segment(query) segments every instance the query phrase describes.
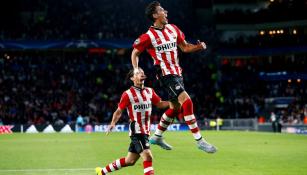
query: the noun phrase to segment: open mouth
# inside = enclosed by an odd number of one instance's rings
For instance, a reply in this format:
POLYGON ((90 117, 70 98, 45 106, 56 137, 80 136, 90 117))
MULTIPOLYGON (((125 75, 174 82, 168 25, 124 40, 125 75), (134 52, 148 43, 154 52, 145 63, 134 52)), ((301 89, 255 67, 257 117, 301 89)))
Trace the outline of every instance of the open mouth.
POLYGON ((139 79, 142 81, 143 81, 148 77, 144 76, 143 76, 139 79))

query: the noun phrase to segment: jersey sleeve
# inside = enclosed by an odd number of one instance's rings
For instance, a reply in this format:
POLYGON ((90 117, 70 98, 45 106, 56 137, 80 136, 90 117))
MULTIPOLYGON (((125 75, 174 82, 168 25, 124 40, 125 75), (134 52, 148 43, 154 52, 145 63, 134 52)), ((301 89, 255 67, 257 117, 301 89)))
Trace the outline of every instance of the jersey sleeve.
POLYGON ((143 34, 138 38, 136 39, 133 45, 133 48, 135 48, 141 52, 142 52, 149 47, 150 47, 151 43, 150 36, 149 38, 148 34, 143 34))
POLYGON ((152 88, 152 102, 155 106, 159 101, 160 103, 161 99, 152 88))
POLYGON ((172 26, 174 27, 177 33, 177 44, 179 44, 185 40, 185 36, 183 32, 175 25, 173 24, 172 26))
POLYGON ((119 109, 123 110, 127 107, 129 107, 127 106, 131 103, 130 102, 129 98, 126 92, 125 91, 122 95, 119 103, 118 106, 119 109))

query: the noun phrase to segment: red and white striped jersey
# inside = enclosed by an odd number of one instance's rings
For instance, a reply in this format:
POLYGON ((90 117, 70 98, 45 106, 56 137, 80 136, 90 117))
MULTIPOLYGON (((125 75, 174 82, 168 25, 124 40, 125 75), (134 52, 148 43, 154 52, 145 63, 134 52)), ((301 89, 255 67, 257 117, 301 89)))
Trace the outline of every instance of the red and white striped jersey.
POLYGON ((185 40, 185 35, 176 25, 172 24, 168 24, 162 29, 158 29, 152 26, 149 29, 145 34, 143 34, 134 42, 133 47, 142 52, 146 49, 149 54, 150 54, 154 61, 154 65, 159 65, 161 68, 163 76, 171 74, 178 75, 182 76, 182 70, 179 64, 178 53, 177 45, 185 40))
POLYGON ((133 134, 145 134, 150 135, 150 118, 152 110, 152 104, 155 105, 159 102, 161 101, 161 99, 155 92, 152 88, 144 87, 146 88, 141 89, 137 87, 132 86, 131 88, 127 90, 122 94, 121 99, 118 105, 118 108, 122 110, 126 109, 130 119, 129 133, 130 137, 133 134))

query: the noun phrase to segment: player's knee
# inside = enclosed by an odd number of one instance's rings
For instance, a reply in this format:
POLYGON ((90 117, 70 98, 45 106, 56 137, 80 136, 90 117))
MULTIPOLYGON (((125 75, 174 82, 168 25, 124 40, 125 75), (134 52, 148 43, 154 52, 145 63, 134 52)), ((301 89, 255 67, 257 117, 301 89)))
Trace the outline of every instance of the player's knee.
POLYGON ((150 155, 144 157, 144 161, 152 161, 153 159, 154 158, 150 155))
POLYGON ((129 166, 133 166, 136 162, 138 160, 132 159, 126 159, 126 165, 129 166))
POLYGON ((190 96, 186 93, 188 92, 184 91, 178 96, 178 100, 180 104, 183 104, 186 100, 190 99, 190 96))
POLYGON ((144 161, 152 161, 153 157, 150 151, 148 150, 144 150, 142 154, 142 157, 144 161))

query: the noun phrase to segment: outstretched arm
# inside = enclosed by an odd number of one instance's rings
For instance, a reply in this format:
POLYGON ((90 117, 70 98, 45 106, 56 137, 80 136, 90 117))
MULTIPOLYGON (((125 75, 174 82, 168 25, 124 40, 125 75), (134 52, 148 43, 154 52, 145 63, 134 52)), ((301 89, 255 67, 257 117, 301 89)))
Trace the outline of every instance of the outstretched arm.
POLYGON ((138 69, 139 57, 139 56, 141 53, 138 49, 134 48, 131 55, 131 59, 132 65, 134 70, 137 70, 138 69))
POLYGON ((119 108, 117 108, 117 110, 113 113, 113 117, 111 122, 108 128, 107 133, 108 135, 110 131, 111 133, 112 129, 113 129, 120 118, 122 114, 123 111, 119 108))
POLYGON ((206 48, 206 44, 203 42, 198 41, 197 44, 192 44, 185 41, 187 40, 182 41, 179 45, 178 45, 183 52, 188 53, 189 53, 201 50, 205 50, 206 48))

